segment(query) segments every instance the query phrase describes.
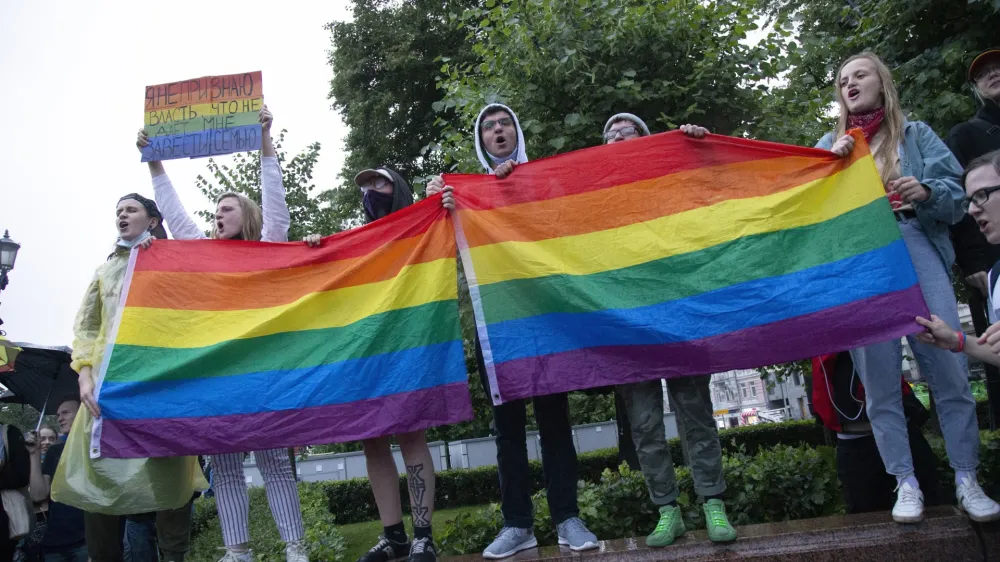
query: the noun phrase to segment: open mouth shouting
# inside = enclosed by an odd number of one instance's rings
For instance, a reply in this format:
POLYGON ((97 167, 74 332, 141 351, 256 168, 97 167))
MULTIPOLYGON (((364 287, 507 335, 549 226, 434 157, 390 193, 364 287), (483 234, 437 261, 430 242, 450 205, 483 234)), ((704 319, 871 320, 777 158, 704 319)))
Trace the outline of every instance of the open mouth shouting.
POLYGON ((860 89, 856 87, 853 87, 848 90, 848 100, 852 101, 856 101, 860 96, 860 89))

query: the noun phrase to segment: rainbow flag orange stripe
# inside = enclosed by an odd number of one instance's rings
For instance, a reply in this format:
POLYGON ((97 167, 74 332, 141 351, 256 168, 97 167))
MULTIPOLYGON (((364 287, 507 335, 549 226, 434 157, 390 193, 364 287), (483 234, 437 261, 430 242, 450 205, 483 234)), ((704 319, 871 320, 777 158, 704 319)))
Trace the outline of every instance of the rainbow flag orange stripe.
POLYGON ((826 151, 711 135, 699 141, 675 132, 579 151, 521 165, 505 181, 482 175, 449 175, 446 180, 455 187, 458 243, 470 288, 494 403, 577 389, 762 366, 865 345, 917 331, 914 316, 928 314, 916 278, 870 154, 860 134, 852 157, 839 160, 826 151))
POLYGON ((276 244, 225 241, 159 241, 148 250, 133 252, 126 279, 125 299, 101 367, 98 398, 103 414, 94 431, 95 457, 148 457, 221 453, 356 440, 464 421, 472 417, 457 309, 456 249, 452 223, 437 200, 417 204, 367 226, 328 237, 317 250, 300 243, 276 244))

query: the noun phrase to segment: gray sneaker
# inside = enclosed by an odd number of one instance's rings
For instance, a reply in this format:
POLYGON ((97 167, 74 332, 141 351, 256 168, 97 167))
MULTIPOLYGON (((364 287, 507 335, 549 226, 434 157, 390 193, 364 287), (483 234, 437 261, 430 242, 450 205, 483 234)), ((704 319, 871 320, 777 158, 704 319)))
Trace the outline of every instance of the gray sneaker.
POLYGON ((573 517, 557 525, 558 545, 568 546, 572 551, 582 551, 598 548, 598 540, 596 536, 589 531, 581 519, 577 517, 573 517))
POLYGON ((537 547, 537 540, 533 533, 533 529, 527 529, 512 527, 504 527, 493 542, 483 552, 483 557, 489 559, 501 559, 511 556, 520 551, 537 547))

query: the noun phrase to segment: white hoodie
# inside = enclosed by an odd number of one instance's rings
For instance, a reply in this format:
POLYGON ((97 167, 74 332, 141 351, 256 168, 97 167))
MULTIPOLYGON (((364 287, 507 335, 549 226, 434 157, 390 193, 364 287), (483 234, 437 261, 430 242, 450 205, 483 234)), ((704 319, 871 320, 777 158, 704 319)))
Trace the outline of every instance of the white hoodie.
POLYGON ((481 122, 485 114, 499 109, 508 112, 512 117, 517 133, 517 145, 514 160, 516 163, 521 164, 528 162, 528 158, 526 154, 524 136, 517 117, 515 113, 508 107, 502 104, 490 104, 483 108, 477 117, 474 124, 474 136, 476 152, 479 160, 489 174, 494 174, 493 162, 482 146, 481 137, 481 122))

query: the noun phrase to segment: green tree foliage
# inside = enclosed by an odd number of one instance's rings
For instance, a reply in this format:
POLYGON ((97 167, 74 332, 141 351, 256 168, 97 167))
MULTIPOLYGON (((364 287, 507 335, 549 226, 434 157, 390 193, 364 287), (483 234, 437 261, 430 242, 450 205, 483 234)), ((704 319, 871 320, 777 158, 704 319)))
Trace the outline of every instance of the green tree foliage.
POLYGON ((334 215, 353 223, 361 222, 360 196, 351 179, 362 169, 385 165, 396 168, 418 190, 423 177, 441 173, 440 159, 426 154, 422 148, 442 130, 432 104, 443 97, 436 87, 436 78, 440 64, 438 58, 471 61, 473 56, 464 31, 450 23, 454 16, 477 3, 471 0, 414 0, 406 2, 392 2, 388 0, 356 0, 354 5, 352 22, 332 22, 325 27, 331 32, 332 42, 329 58, 333 73, 329 95, 334 109, 339 112, 350 131, 345 140, 347 155, 341 175, 342 186, 334 191, 334 215))
MULTIPOLYGON (((926 121, 942 136, 950 127, 971 117, 976 107, 966 82, 966 71, 973 57, 982 50, 996 45, 1000 23, 1000 1, 996 0, 772 0, 767 6, 767 12, 774 21, 781 23, 793 22, 797 25, 799 46, 794 64, 788 76, 788 96, 800 99, 822 92, 826 100, 833 100, 832 84, 837 67, 848 56, 864 50, 875 52, 893 71, 903 108, 913 118, 926 121)), ((796 112, 788 112, 795 122, 796 112)))
MULTIPOLYGON (((300 240, 306 235, 316 233, 325 235, 340 230, 340 225, 329 209, 331 200, 329 191, 314 195, 313 170, 319 155, 320 143, 314 142, 303 151, 290 159, 282 146, 287 132, 283 129, 274 140, 275 150, 281 167, 286 202, 290 213, 291 223, 288 234, 289 240, 300 240)), ((233 165, 218 164, 212 157, 207 161, 208 177, 199 175, 196 181, 198 188, 213 204, 210 209, 198 211, 197 215, 208 221, 214 220, 215 207, 214 202, 224 192, 237 192, 261 204, 261 178, 260 157, 258 152, 236 153, 233 165)))
MULTIPOLYGON (((35 429, 39 418, 39 412, 33 407, 29 405, 13 404, 2 404, 0 407, 0 424, 7 424, 16 426, 24 433, 35 429)), ((47 416, 42 425, 48 425, 54 428, 58 428, 55 417, 53 416, 47 416)))
POLYGON ((756 3, 721 0, 702 2, 675 0, 653 3, 636 0, 580 0, 572 2, 553 0, 487 0, 482 7, 467 9, 460 20, 476 43, 471 47, 478 60, 470 63, 444 61, 440 83, 446 97, 436 104, 446 128, 432 147, 452 170, 478 171, 468 128, 485 102, 504 101, 515 110, 525 131, 529 156, 536 158, 601 143, 602 124, 614 113, 627 111, 640 115, 656 131, 671 129, 683 123, 696 123, 722 134, 755 134, 770 83, 788 68, 784 48, 791 31, 778 27, 764 34, 760 42, 751 45, 747 34, 758 32, 756 3))

